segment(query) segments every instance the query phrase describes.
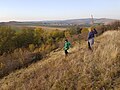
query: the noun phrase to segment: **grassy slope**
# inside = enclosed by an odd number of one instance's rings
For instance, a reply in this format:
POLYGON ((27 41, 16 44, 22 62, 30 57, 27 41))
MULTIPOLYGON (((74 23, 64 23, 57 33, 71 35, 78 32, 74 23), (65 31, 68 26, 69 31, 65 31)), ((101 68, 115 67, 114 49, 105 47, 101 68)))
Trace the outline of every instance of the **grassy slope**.
POLYGON ((14 72, 0 80, 0 90, 77 90, 112 90, 114 87, 114 90, 120 90, 120 36, 120 32, 114 31, 110 31, 106 32, 102 35, 96 38, 94 48, 94 52, 88 51, 86 47, 87 47, 86 42, 83 42, 80 46, 78 45, 74 46, 70 51, 71 52, 69 56, 65 59, 63 51, 53 52, 54 53, 51 52, 49 56, 45 59, 38 62, 29 66, 29 67, 14 72))

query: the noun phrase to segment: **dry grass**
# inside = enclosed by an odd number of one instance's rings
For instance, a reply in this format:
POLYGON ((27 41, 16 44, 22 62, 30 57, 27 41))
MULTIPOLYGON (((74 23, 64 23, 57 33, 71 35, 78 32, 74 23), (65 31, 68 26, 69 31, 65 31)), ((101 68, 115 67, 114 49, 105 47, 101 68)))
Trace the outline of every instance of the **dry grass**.
POLYGON ((44 30, 49 31, 58 30, 63 31, 67 29, 63 27, 64 28, 60 27, 55 27, 43 26, 27 26, 30 27, 36 28, 34 27, 42 28, 44 30))
POLYGON ((42 59, 42 54, 39 52, 40 53, 36 52, 31 52, 26 49, 20 49, 22 48, 18 49, 14 50, 15 51, 9 54, 4 53, 1 57, 0 55, 0 78, 1 78, 7 75, 16 70, 21 68, 26 67, 32 63, 34 59, 34 61, 34 62, 40 59, 40 55, 42 59), (36 58, 33 59, 34 56, 36 58))
POLYGON ((9 75, 0 80, 0 90, 120 90, 120 32, 116 31, 109 31, 98 37, 97 36, 96 41, 94 47, 94 51, 92 52, 85 48, 88 47, 84 41, 80 46, 78 45, 74 46, 70 51, 70 55, 66 58, 65 59, 63 51, 53 52, 51 52, 49 56, 43 60, 31 65, 27 68, 22 69, 12 73, 9 75))

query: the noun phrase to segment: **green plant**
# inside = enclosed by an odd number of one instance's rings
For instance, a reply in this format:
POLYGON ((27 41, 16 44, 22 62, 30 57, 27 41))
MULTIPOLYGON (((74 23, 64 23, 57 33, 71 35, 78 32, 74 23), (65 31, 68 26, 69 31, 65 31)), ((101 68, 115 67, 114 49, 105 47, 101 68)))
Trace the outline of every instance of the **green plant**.
POLYGON ((35 48, 34 44, 29 44, 29 49, 32 53, 33 52, 35 48))

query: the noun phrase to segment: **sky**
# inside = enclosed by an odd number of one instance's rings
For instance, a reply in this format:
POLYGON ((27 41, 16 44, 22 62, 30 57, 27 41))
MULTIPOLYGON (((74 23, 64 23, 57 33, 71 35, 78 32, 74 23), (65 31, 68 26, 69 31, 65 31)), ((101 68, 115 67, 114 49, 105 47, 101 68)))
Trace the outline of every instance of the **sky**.
POLYGON ((5 21, 35 21, 52 20, 58 20, 75 19, 90 18, 92 14, 94 17, 95 18, 107 18, 116 19, 120 19, 120 0, 0 0, 0 22, 5 21))

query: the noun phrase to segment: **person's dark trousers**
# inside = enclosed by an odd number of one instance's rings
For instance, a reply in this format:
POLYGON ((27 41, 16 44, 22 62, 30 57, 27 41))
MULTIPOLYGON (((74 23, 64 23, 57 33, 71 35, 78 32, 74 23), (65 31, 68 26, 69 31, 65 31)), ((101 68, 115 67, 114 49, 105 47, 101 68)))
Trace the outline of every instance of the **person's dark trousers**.
POLYGON ((88 49, 92 50, 90 49, 92 49, 89 42, 88 43, 88 49))
POLYGON ((65 51, 65 55, 67 56, 68 55, 68 51, 66 49, 65 51))

